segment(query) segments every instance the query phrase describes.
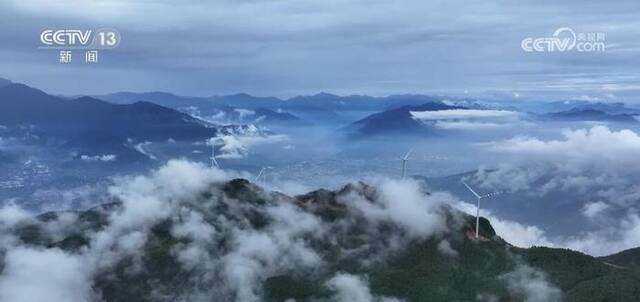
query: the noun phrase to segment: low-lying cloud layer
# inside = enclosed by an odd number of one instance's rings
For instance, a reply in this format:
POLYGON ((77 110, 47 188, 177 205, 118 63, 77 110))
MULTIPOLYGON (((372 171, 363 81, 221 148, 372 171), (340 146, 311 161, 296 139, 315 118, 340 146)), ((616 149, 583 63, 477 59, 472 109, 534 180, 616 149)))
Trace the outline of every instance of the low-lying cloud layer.
POLYGON ((452 109, 450 110, 426 111, 414 111, 410 112, 413 118, 423 122, 432 123, 437 127, 445 129, 462 129, 469 130, 478 129, 497 128, 514 125, 512 124, 520 122, 521 113, 513 111, 499 110, 486 110, 464 109, 452 109))
POLYGON ((479 187, 509 191, 541 199, 555 192, 569 192, 576 208, 586 220, 580 223, 593 223, 599 226, 597 230, 562 238, 547 238, 539 228, 528 226, 520 228, 527 231, 530 244, 523 240, 522 245, 553 242, 553 245, 568 247, 596 255, 604 255, 640 245, 640 237, 636 235, 640 225, 638 202, 640 198, 637 182, 640 174, 640 135, 629 129, 613 130, 605 126, 595 126, 589 129, 562 130, 562 138, 546 140, 534 137, 521 137, 481 144, 484 149, 502 155, 505 161, 493 169, 481 169, 471 178, 479 187))
POLYGON ((370 291, 367 280, 361 277, 349 274, 341 273, 342 274, 337 274, 326 283, 327 287, 337 292, 333 298, 335 302, 400 302, 401 300, 394 298, 374 296, 370 291))
POLYGON ((559 140, 543 140, 533 137, 518 137, 502 141, 489 143, 485 145, 487 149, 500 153, 508 153, 535 157, 535 159, 556 163, 562 161, 566 162, 564 169, 578 169, 582 166, 594 165, 600 168, 631 169, 627 172, 636 172, 640 160, 637 155, 640 150, 640 135, 629 129, 614 131, 605 126, 595 126, 589 129, 579 129, 575 130, 567 129, 562 131, 563 138, 559 140))
POLYGON ((507 288, 514 296, 528 302, 555 302, 562 301, 562 293, 559 289, 548 282, 545 274, 525 264, 520 264, 511 272, 504 274, 501 278, 507 281, 507 288))
POLYGON ((216 157, 224 159, 237 159, 245 157, 249 152, 251 147, 267 144, 272 144, 285 142, 289 139, 287 135, 267 133, 263 132, 255 125, 250 124, 245 126, 231 126, 224 129, 222 134, 210 139, 206 144, 210 146, 218 147, 218 153, 216 157))

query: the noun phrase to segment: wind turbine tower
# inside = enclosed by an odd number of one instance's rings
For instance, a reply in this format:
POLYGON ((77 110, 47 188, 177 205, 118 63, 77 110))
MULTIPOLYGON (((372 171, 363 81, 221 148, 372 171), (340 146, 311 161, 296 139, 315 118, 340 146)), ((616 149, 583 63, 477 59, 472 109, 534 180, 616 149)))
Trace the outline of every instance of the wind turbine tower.
POLYGON ((221 169, 220 165, 219 164, 216 159, 215 154, 215 145, 212 141, 211 146, 211 159, 210 157, 211 163, 211 168, 216 168, 221 169))
POLYGON ((403 180, 406 176, 406 168, 407 162, 413 150, 414 149, 410 149, 402 159, 402 172, 401 177, 403 180))
POLYGON ((475 238, 477 239, 479 236, 479 219, 480 203, 481 199, 486 198, 488 198, 501 194, 501 192, 494 192, 482 195, 480 195, 471 188, 466 182, 462 181, 462 182, 467 189, 477 198, 476 221, 475 238))

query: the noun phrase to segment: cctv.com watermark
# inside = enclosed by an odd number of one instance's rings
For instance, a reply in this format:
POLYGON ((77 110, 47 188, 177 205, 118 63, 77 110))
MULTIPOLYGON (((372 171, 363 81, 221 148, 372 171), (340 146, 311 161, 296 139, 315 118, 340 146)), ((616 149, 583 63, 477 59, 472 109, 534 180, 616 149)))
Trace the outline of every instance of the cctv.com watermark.
POLYGON ((568 52, 572 51, 581 52, 605 52, 607 47, 606 42, 606 36, 604 32, 577 32, 568 27, 558 28, 550 37, 527 37, 521 41, 521 47, 524 52, 568 52))

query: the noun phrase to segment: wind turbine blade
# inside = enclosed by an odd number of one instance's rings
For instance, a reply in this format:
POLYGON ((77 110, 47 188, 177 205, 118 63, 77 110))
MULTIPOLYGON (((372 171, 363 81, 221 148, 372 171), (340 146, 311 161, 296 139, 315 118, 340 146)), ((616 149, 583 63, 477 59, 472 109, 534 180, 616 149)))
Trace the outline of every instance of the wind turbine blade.
POLYGON ((265 169, 266 168, 262 168, 254 179, 254 182, 258 182, 263 173, 264 173, 265 169))
POLYGON ((462 181, 462 182, 467 189, 473 193, 473 195, 474 195, 478 198, 482 198, 482 196, 481 196, 472 189, 466 182, 462 181))
POLYGON ((408 160, 409 157, 413 151, 413 149, 410 149, 403 158, 404 161, 408 160))

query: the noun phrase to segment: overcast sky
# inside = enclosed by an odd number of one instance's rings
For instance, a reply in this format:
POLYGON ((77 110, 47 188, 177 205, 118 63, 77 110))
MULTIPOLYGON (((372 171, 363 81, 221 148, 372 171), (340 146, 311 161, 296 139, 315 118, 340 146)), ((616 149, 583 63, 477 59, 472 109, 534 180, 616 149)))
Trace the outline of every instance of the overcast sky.
POLYGON ((500 0, 496 1, 364 0, 159 0, 91 0, 1 0, 0 5, 0 43, 1 77, 35 86, 52 93, 75 94, 96 94, 118 91, 166 91, 184 95, 203 96, 244 92, 260 95, 288 96, 321 92, 382 95, 398 93, 449 94, 453 95, 551 98, 560 99, 570 98, 635 101, 640 94, 640 3, 636 0, 605 1, 587 0, 500 0), (104 27, 116 28, 123 36, 118 49, 100 51, 98 64, 84 64, 82 51, 75 52, 74 63, 66 65, 58 63, 58 50, 38 49, 40 33, 45 29, 95 29, 104 27), (605 32, 607 47, 605 52, 591 53, 581 52, 527 53, 520 48, 523 38, 550 37, 559 27, 570 27, 576 32, 605 32))

